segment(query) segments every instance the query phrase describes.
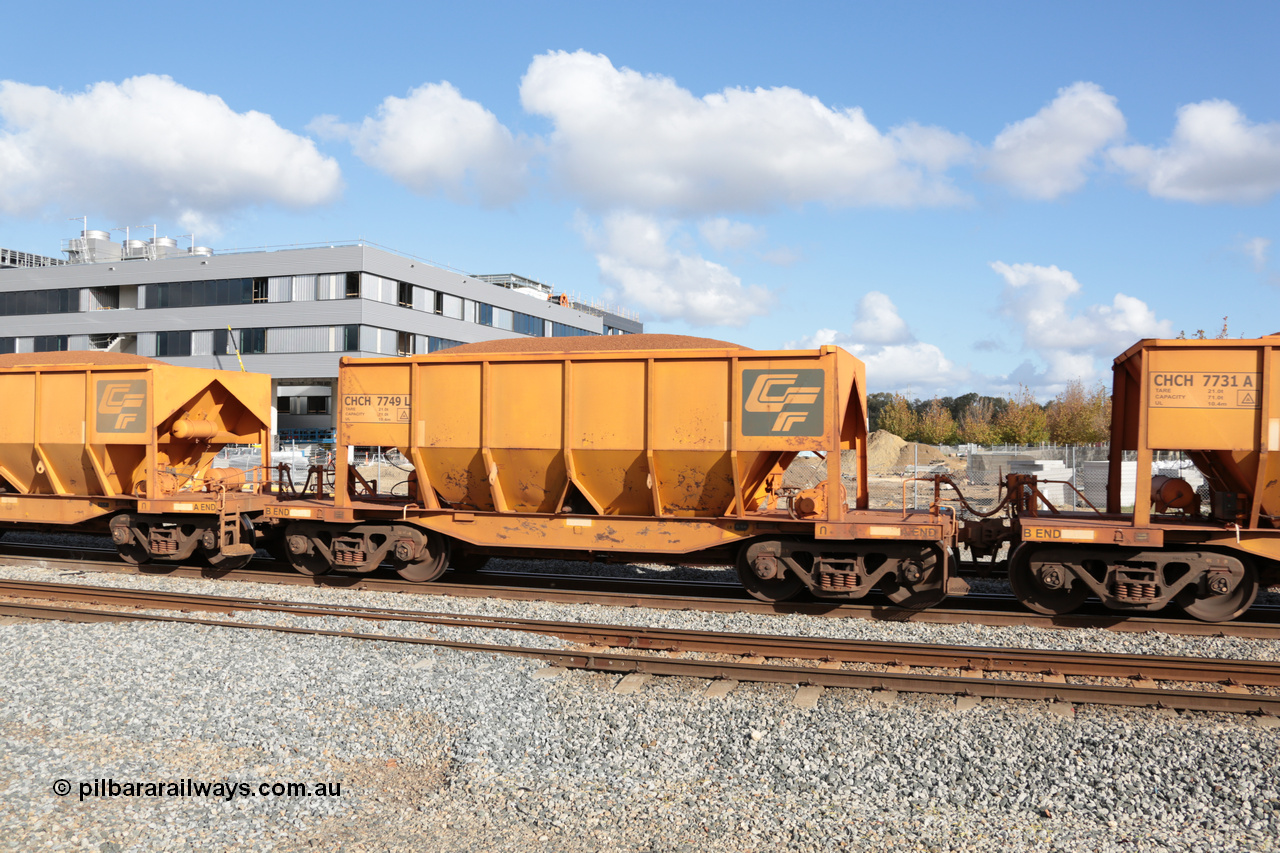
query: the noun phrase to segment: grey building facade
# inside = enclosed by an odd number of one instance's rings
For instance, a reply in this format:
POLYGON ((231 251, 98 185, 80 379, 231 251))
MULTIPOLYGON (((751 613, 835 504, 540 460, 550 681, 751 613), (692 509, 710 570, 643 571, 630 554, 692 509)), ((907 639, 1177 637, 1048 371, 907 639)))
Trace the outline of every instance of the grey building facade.
POLYGON ((470 276, 365 243, 218 254, 199 246, 180 250, 171 238, 111 243, 106 232, 88 231, 64 245, 67 261, 0 249, 0 353, 75 350, 129 352, 185 366, 270 373, 277 400, 277 427, 283 436, 333 427, 332 396, 340 357, 423 354, 465 343, 524 335, 534 337, 637 333, 644 329, 635 317, 570 300, 538 282, 513 275, 470 276))

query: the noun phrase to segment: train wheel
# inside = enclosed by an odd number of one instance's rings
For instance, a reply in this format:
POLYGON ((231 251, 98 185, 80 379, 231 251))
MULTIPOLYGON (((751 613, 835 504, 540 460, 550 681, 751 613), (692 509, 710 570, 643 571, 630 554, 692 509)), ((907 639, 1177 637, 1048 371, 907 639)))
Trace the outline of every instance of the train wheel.
MULTIPOLYGON (((254 557, 253 553, 233 555, 227 555, 218 550, 212 550, 205 553, 206 559, 212 567, 221 571, 233 571, 245 567, 254 557)), ((241 542, 256 547, 257 534, 252 521, 241 515, 241 529, 240 534, 241 542)))
POLYGON ((404 559, 394 556, 389 560, 401 577, 412 582, 429 582, 438 579, 445 571, 449 563, 449 550, 446 540, 437 533, 428 531, 425 535, 425 542, 415 559, 404 559))
POLYGON ((252 560, 254 555, 250 554, 229 556, 219 553, 207 555, 207 559, 211 567, 220 571, 233 571, 247 566, 252 560))
POLYGON ((317 553, 309 554, 290 554, 290 565, 299 573, 310 576, 319 576, 327 574, 332 571, 333 567, 323 556, 317 553))
POLYGON ((1088 597, 1090 589, 1082 583, 1072 583, 1061 569, 1053 569, 1050 564, 1038 564, 1034 559, 1034 551, 1025 545, 1016 549, 1009 559, 1008 574, 1012 590, 1021 603, 1033 611, 1048 615, 1062 615, 1076 610, 1088 597))
POLYGON ((118 554, 124 561, 134 565, 141 565, 151 561, 151 554, 146 546, 132 540, 124 544, 116 544, 118 554))
POLYGON ((121 515, 113 518, 110 524, 110 531, 112 540, 121 559, 128 563, 135 565, 141 565, 149 562, 152 556, 145 542, 146 527, 143 527, 144 541, 139 541, 139 537, 136 537, 129 516, 121 515))
POLYGON ((783 574, 782 564, 777 555, 776 542, 747 543, 740 551, 736 564, 737 573, 740 581, 751 596, 764 602, 780 602, 792 598, 805 588, 804 580, 794 575, 783 574))
POLYGON ((931 547, 921 558, 905 561, 900 572, 901 579, 884 580, 879 586, 892 603, 905 609, 924 609, 940 603, 946 596, 946 586, 942 566, 942 555, 931 547))
POLYGON ((323 555, 312 547, 308 536, 302 533, 291 533, 286 531, 285 539, 288 561, 295 570, 302 574, 310 576, 319 576, 327 574, 333 570, 333 566, 323 555))
POLYGON ((1253 604, 1258 592, 1258 584, 1256 571, 1251 564, 1246 562, 1244 566, 1244 574, 1233 590, 1225 594, 1210 593, 1201 595, 1198 590, 1185 591, 1177 596, 1177 602, 1186 613, 1199 620, 1207 622, 1224 622, 1234 619, 1246 611, 1253 604))

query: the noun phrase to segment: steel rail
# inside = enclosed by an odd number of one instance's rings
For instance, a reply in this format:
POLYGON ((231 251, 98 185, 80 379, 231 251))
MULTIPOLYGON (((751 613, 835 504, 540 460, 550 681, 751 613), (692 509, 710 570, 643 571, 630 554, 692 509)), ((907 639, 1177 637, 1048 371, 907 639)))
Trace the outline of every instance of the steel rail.
POLYGON ((840 670, 776 664, 664 658, 598 651, 578 652, 507 645, 489 644, 217 620, 21 604, 1 604, 0 615, 69 621, 106 622, 145 622, 193 625, 408 644, 481 653, 509 655, 541 660, 555 666, 614 673, 642 673, 681 676, 715 680, 779 683, 980 697, 1145 707, 1151 706, 1196 711, 1280 715, 1280 696, 1171 690, 1141 686, 1117 686, 1044 683, 959 676, 840 670))
MULTIPOLYGON (((1273 621, 1237 621, 1208 624, 1188 617, 1176 618, 1120 614, 1109 611, 1047 616, 1026 611, 981 609, 994 598, 971 597, 969 608, 961 598, 951 607, 909 611, 888 604, 806 600, 771 603, 748 597, 737 585, 679 581, 676 589, 698 589, 714 596, 641 591, 643 587, 668 586, 673 582, 544 574, 488 572, 461 575, 447 574, 444 579, 424 584, 362 574, 309 576, 290 570, 281 573, 254 567, 229 571, 196 566, 155 564, 139 567, 121 561, 108 549, 56 549, 45 546, 19 546, 4 542, 3 549, 18 553, 0 554, 0 565, 30 566, 68 571, 85 570, 184 578, 434 595, 662 609, 802 615, 930 624, 972 623, 998 627, 1009 626, 1067 629, 1101 628, 1121 632, 1159 632, 1177 635, 1280 639, 1280 616, 1273 621), (509 586, 500 582, 515 576, 540 586, 509 586)), ((1011 595, 996 600, 1013 602, 1011 595)))
POLYGON ((0 594, 67 602, 87 602, 101 605, 218 612, 255 611, 301 616, 342 617, 542 634, 580 643, 622 648, 790 659, 802 659, 991 672, 1017 672, 1172 681, 1280 686, 1280 662, 1213 658, 1130 655, 992 646, 963 646, 805 637, 792 635, 753 634, 571 622, 324 604, 50 583, 0 580, 0 594))

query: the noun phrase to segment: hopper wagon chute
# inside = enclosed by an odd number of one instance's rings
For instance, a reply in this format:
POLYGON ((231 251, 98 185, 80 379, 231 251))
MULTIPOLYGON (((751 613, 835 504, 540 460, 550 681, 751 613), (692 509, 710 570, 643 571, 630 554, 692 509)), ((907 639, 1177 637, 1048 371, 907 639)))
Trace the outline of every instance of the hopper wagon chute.
POLYGON ((338 391, 338 444, 333 507, 317 500, 275 510, 287 521, 287 545, 294 565, 304 572, 369 571, 388 559, 407 577, 429 581, 450 563, 472 565, 488 556, 514 554, 677 563, 735 563, 746 587, 760 598, 781 599, 807 588, 826 597, 858 598, 877 585, 899 602, 917 606, 944 596, 955 527, 952 517, 932 511, 869 510, 866 476, 865 366, 838 346, 804 351, 755 351, 717 341, 666 335, 630 335, 614 337, 539 339, 462 346, 428 356, 342 360, 338 391), (347 463, 348 447, 397 447, 412 470, 407 500, 379 493, 347 463), (784 474, 799 461, 815 476, 801 486, 784 486, 784 474))
POLYGON ((1110 458, 1105 501, 1093 512, 1047 512, 1028 502, 1012 527, 1016 547, 1008 564, 1012 587, 1024 604, 1043 613, 1068 613, 1092 594, 1115 611, 1159 611, 1173 602, 1205 621, 1229 621, 1244 612, 1253 602, 1260 587, 1280 580, 1280 384, 1280 335, 1256 339, 1142 340, 1115 359, 1110 458))
POLYGON ((70 525, 109 532, 121 555, 130 562, 186 559, 198 551, 221 568, 245 564, 254 552, 253 520, 269 500, 270 378, 264 375, 179 367, 128 354, 63 352, 0 356, 0 399, 6 400, 7 413, 0 426, 0 528, 63 529, 70 525), (227 444, 256 445, 258 455, 247 469, 215 467, 215 456, 227 444))

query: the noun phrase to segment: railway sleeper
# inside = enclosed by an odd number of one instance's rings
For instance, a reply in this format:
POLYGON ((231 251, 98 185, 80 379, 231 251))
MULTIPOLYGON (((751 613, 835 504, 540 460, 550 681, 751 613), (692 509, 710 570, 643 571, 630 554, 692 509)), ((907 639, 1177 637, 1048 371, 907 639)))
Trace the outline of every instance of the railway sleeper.
POLYGON ((1158 611, 1175 602, 1193 617, 1212 622, 1234 619, 1254 602, 1258 587, 1256 571, 1246 557, 1208 550, 1184 551, 1022 545, 1012 557, 1009 570, 1012 589, 1023 604, 1038 612, 1055 615, 1074 611, 1092 593, 1108 608, 1120 611, 1158 611))

